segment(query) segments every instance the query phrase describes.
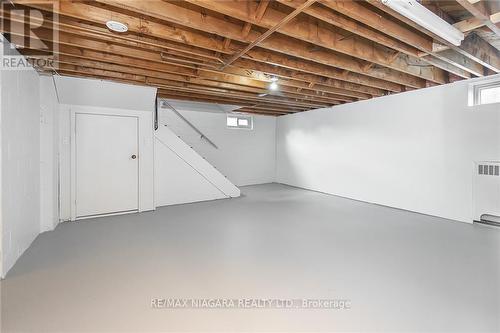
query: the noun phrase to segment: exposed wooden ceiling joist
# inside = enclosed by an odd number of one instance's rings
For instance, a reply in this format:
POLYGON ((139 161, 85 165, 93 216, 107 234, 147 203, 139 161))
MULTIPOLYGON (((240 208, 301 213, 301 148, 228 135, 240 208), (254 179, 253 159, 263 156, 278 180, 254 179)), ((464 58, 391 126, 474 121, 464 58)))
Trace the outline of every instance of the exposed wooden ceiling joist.
MULTIPOLYGON (((46 0, 14 0, 17 6, 22 4, 44 11, 44 19, 37 33, 43 42, 53 38, 50 28, 55 26, 59 37, 54 52, 57 56, 57 72, 63 75, 102 78, 131 83, 158 87, 162 97, 240 105, 243 112, 272 115, 280 115, 361 100, 489 74, 500 71, 499 51, 475 33, 485 26, 495 32, 498 13, 484 1, 472 4, 467 0, 456 0, 472 14, 459 17, 446 11, 449 6, 423 0, 422 4, 468 35, 459 47, 450 44, 389 9, 378 0, 356 1, 332 0, 258 0, 238 1, 192 0, 178 1, 156 0, 145 1, 135 0, 56 1, 46 0), (124 34, 111 33, 104 24, 111 19, 126 23, 130 31, 124 34), (277 92, 269 91, 270 78, 276 78, 280 88, 277 92), (52 11, 60 15, 54 23, 52 11)), ((40 56, 31 43, 22 51, 28 56, 40 56)), ((18 23, 24 18, 1 11, 0 15, 18 23)), ((27 37, 24 33, 13 31, 12 36, 27 37)))
MULTIPOLYGON (((386 6, 378 0, 365 0, 373 6, 395 18, 419 31, 428 35, 432 37, 436 41, 445 46, 444 48, 440 47, 432 52, 426 52, 435 55, 441 51, 448 49, 452 49, 457 52, 464 56, 476 61, 477 57, 473 54, 470 53, 472 49, 468 48, 464 48, 463 44, 457 47, 448 42, 447 42, 440 37, 436 35, 399 14, 395 12, 390 8, 386 6)), ((475 54, 482 53, 482 48, 479 47, 475 49, 475 54)), ((466 61, 462 59, 462 62, 466 61)))
MULTIPOLYGON (((306 2, 295 9, 294 11, 283 18, 276 24, 270 28, 242 50, 238 52, 229 59, 223 64, 220 69, 223 70, 228 66, 240 58, 249 51, 256 46, 262 42, 272 34, 279 29, 284 26, 294 18, 302 12, 313 4, 317 0, 307 0, 306 2)), ((268 2, 260 2, 257 9, 255 11, 263 14, 253 16, 259 23, 266 10, 260 10, 260 8, 264 6, 261 5, 268 2)))
MULTIPOLYGON (((287 37, 274 35, 260 44, 265 48, 268 43, 271 49, 276 50, 278 42, 282 48, 288 47, 288 51, 294 51, 295 55, 299 57, 338 67, 355 72, 415 87, 421 87, 426 83, 422 80, 416 80, 415 77, 442 83, 446 82, 443 70, 424 66, 417 66, 409 65, 407 57, 398 51, 392 50, 360 38, 356 36, 348 36, 341 31, 319 24, 304 17, 296 17, 292 23, 281 28, 279 32, 287 37), (388 69, 381 71, 377 67, 366 68, 352 60, 351 56, 366 61, 373 62, 388 69), (338 61, 327 60, 332 57, 328 50, 338 52, 338 61), (318 47, 312 52, 308 51, 309 45, 300 42, 298 40, 314 45, 318 47), (296 42, 289 37, 298 39, 296 42)), ((201 0, 187 0, 187 2, 195 4, 208 10, 209 9, 267 29, 273 27, 273 22, 278 22, 286 17, 286 14, 272 8, 268 8, 261 20, 257 22, 253 19, 249 5, 240 1, 218 1, 211 3, 201 0)), ((216 30, 218 34, 223 33, 220 23, 214 20, 212 29, 216 30)), ((166 8, 162 3, 157 9, 166 8)))
MULTIPOLYGON (((406 73, 398 72, 386 67, 380 67, 364 68, 364 63, 352 58, 359 52, 355 49, 359 45, 354 45, 347 40, 338 42, 345 54, 333 54, 322 47, 316 48, 310 43, 280 35, 272 35, 261 43, 259 47, 330 66, 388 81, 414 87, 425 87, 425 80, 406 73)), ((132 12, 199 30, 203 30, 241 42, 250 43, 259 37, 261 33, 251 30, 247 38, 242 38, 240 32, 241 26, 218 17, 205 14, 201 16, 195 9, 182 7, 177 2, 174 4, 161 1, 149 1, 145 2, 132 0, 113 0, 105 1, 97 0, 96 2, 112 5, 116 8, 124 9, 132 12)), ((210 3, 206 2, 207 6, 215 7, 219 10, 228 1, 215 1, 210 3)), ((263 26, 266 15, 271 12, 269 7, 258 25, 263 26)), ((238 7, 237 2, 229 3, 235 13, 238 7)), ((253 21, 252 16, 245 11, 249 21, 253 21)), ((388 54, 377 54, 378 57, 382 58, 388 54)), ((375 50, 370 48, 370 52, 375 55, 375 50)), ((285 27, 295 26, 295 23, 285 27)), ((336 40, 343 36, 337 36, 336 40)))
MULTIPOLYGON (((153 33, 157 26, 150 22, 132 16, 120 14, 100 8, 96 13, 96 8, 80 3, 64 2, 60 4, 60 14, 68 15, 73 18, 90 22, 102 24, 106 17, 118 17, 115 19, 125 20, 128 22, 134 22, 138 25, 136 28, 138 34, 145 29, 149 33, 153 33)), ((213 38, 191 31, 171 27, 168 29, 160 29, 155 35, 160 35, 171 40, 178 41, 185 40, 188 44, 205 48, 208 44, 208 49, 214 49, 221 52, 229 52, 217 44, 221 44, 213 38)), ((324 67, 328 77, 332 78, 341 79, 355 84, 366 85, 397 92, 402 90, 399 85, 388 82, 359 75, 355 73, 350 73, 334 68, 324 67)), ((262 50, 251 50, 249 57, 256 60, 263 61, 262 59, 277 58, 274 53, 267 53, 262 50)), ((288 57, 282 57, 279 63, 287 64, 288 57)), ((303 68, 313 67, 313 73, 317 67, 321 68, 321 66, 306 66, 303 68)), ((378 93, 373 95, 380 95, 378 93)))
POLYGON ((487 1, 479 1, 475 3, 472 3, 467 0, 455 0, 474 16, 478 19, 483 20, 485 25, 493 32, 500 37, 500 28, 496 24, 492 22, 491 17, 494 13, 490 13, 487 7, 487 1))

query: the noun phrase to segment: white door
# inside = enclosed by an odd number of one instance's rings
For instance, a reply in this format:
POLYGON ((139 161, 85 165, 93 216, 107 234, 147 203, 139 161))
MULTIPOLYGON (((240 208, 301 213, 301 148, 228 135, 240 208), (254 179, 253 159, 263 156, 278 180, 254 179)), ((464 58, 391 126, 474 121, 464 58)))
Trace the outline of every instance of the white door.
POLYGON ((138 210, 138 156, 138 118, 134 117, 107 115, 76 113, 75 118, 75 174, 76 218, 138 210))

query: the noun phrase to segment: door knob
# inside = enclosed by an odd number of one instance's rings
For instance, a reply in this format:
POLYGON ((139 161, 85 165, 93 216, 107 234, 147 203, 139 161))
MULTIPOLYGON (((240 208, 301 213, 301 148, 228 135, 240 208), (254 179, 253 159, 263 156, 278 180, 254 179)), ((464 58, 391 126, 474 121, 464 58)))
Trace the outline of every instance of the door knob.
POLYGON ((131 156, 132 159, 136 159, 137 157, 135 154, 131 156))

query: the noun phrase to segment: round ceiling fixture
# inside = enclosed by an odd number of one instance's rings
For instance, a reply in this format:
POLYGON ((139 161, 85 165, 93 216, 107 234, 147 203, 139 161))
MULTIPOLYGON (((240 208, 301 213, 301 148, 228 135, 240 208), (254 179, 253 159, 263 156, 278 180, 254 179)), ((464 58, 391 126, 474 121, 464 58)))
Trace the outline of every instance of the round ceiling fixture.
POLYGON ((106 22, 106 26, 112 31, 116 32, 123 33, 128 31, 128 27, 126 24, 116 21, 111 20, 106 22))
POLYGON ((269 84, 269 89, 275 91, 276 89, 277 91, 279 87, 277 83, 278 82, 271 82, 270 86, 269 84))

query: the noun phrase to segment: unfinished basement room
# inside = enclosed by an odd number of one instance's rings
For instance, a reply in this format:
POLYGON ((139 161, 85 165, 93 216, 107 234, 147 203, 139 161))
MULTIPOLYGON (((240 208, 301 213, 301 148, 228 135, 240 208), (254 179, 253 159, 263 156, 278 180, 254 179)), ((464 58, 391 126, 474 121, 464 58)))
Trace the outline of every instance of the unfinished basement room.
POLYGON ((1 0, 0 5, 0 325, 1 333, 141 332, 287 332, 500 333, 500 0, 1 0))

